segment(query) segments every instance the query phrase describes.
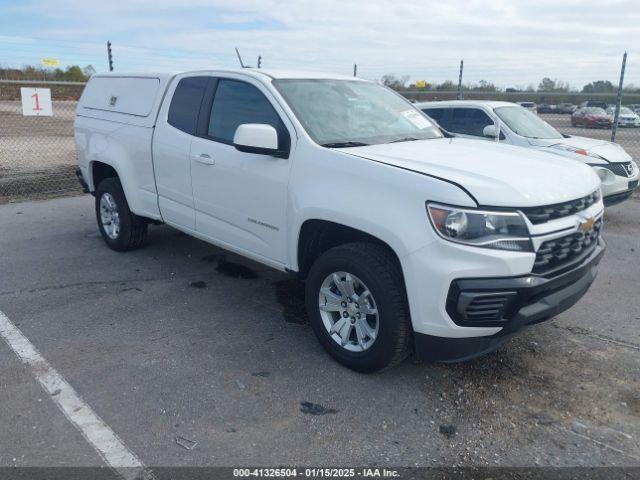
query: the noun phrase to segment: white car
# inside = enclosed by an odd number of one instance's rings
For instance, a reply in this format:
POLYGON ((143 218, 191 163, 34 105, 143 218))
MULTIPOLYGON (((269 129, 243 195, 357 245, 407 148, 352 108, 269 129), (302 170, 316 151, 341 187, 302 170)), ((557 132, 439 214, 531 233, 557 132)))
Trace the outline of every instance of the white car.
POLYGON ((514 103, 494 101, 469 101, 428 102, 415 105, 441 125, 443 129, 460 137, 480 139, 495 141, 498 124, 500 133, 499 142, 548 152, 581 161, 591 166, 601 179, 605 206, 609 206, 626 200, 638 186, 640 170, 629 154, 619 145, 611 142, 584 137, 562 134, 542 119, 514 103))
MULTIPOLYGON (((176 74, 103 74, 91 77, 78 104, 75 126, 80 181, 95 197, 96 222, 107 246, 121 252, 143 246, 149 224, 162 222, 205 241, 306 280, 306 304, 309 321, 322 345, 336 360, 357 371, 374 371, 399 362, 413 351, 420 359, 446 361, 464 360, 491 351, 523 327, 548 319, 572 306, 590 287, 606 245, 601 236, 603 209, 598 176, 586 165, 543 152, 449 137, 412 104, 386 87, 359 79, 333 75, 244 69, 185 72, 176 74)), ((249 314, 261 305, 238 297, 238 309, 249 314)))
MULTIPOLYGON (((618 124, 619 127, 640 127, 640 116, 633 111, 629 107, 621 106, 619 111, 618 124)), ((615 107, 610 107, 605 111, 613 118, 615 118, 615 107)))

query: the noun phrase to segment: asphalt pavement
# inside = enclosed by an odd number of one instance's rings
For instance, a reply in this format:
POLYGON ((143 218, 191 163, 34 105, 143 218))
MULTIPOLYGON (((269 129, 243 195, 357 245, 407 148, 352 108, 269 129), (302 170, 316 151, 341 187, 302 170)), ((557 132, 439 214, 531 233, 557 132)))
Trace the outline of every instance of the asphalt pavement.
MULTIPOLYGON (((165 226, 151 227, 148 246, 135 252, 117 253, 107 249, 97 231, 91 196, 79 197, 0 205, 0 308, 50 365, 136 456, 148 466, 349 465, 439 466, 444 465, 561 466, 640 465, 640 227, 640 200, 635 198, 606 210, 605 233, 608 249, 593 287, 575 307, 550 321, 530 328, 491 355, 457 365, 421 364, 409 359, 397 368, 366 376, 344 369, 323 352, 305 318, 301 285, 297 280, 221 250, 165 226)), ((103 457, 67 417, 9 345, 0 341, 0 466, 105 466, 103 457)))

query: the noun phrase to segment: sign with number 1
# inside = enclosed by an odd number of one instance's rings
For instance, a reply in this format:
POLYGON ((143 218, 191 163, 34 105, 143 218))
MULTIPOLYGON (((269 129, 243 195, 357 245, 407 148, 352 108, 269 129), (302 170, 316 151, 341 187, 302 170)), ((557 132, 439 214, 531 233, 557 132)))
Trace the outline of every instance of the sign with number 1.
POLYGON ((46 88, 21 88, 21 96, 23 115, 26 116, 52 116, 53 114, 52 110, 51 93, 50 89, 46 88))

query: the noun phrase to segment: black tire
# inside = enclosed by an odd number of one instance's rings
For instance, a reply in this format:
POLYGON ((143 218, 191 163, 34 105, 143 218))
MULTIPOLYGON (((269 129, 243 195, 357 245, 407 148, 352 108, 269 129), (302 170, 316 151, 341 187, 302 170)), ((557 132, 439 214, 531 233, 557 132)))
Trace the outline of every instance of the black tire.
POLYGON ((349 243, 330 249, 318 258, 310 269, 306 282, 305 301, 311 325, 320 342, 330 355, 340 363, 353 370, 365 373, 373 372, 397 365, 410 354, 412 331, 402 272, 398 261, 394 254, 386 247, 371 243, 349 243), (359 352, 353 352, 344 348, 332 339, 322 320, 318 302, 320 289, 325 278, 337 271, 347 272, 355 275, 365 283, 375 299, 378 311, 379 330, 374 343, 366 350, 359 352))
POLYGON ((147 220, 132 213, 129 207, 119 179, 114 177, 105 179, 100 182, 96 189, 95 196, 95 205, 96 219, 102 236, 106 244, 113 250, 122 252, 139 248, 144 245, 146 239, 148 224, 147 220), (101 210, 100 208, 102 196, 108 193, 115 202, 118 214, 120 227, 116 237, 112 238, 108 235, 101 219, 101 210))

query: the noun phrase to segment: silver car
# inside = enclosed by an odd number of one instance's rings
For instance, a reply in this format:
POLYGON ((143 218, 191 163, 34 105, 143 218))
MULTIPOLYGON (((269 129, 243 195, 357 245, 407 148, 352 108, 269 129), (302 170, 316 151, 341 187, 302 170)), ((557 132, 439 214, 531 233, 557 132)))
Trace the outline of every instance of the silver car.
POLYGON ((591 166, 600 177, 604 203, 608 206, 627 200, 638 186, 640 170, 629 154, 619 145, 611 142, 584 137, 561 134, 552 126, 530 111, 515 103, 494 101, 469 101, 419 102, 416 106, 438 123, 445 130, 456 136, 491 141, 499 141, 508 144, 550 152, 581 161, 591 166))
MULTIPOLYGON (((640 127, 640 116, 629 108, 625 106, 621 106, 619 112, 618 127, 640 127)), ((615 115, 615 107, 610 107, 605 111, 614 118, 615 115)))

